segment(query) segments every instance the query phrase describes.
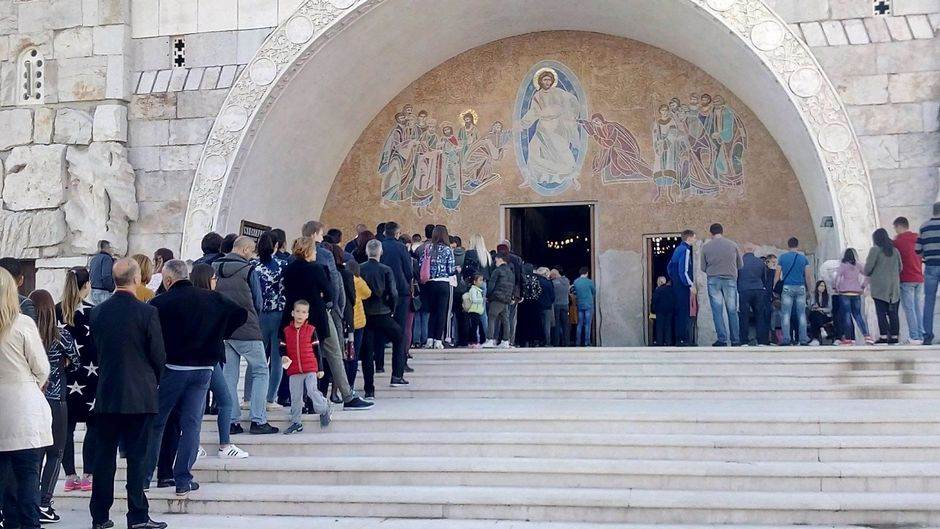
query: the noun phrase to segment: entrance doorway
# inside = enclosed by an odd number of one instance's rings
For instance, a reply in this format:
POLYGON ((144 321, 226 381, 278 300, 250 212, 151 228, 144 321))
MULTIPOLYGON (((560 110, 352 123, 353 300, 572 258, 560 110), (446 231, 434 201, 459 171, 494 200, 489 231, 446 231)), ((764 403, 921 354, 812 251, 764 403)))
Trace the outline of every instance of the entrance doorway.
POLYGON ((507 216, 509 237, 514 253, 518 253, 525 261, 537 267, 557 268, 572 281, 578 277, 580 268, 587 267, 593 273, 593 228, 594 206, 590 204, 579 204, 575 205, 513 206, 507 207, 507 216))
MULTIPOLYGON (((645 278, 644 285, 645 312, 647 317, 646 342, 649 346, 654 340, 654 320, 649 318, 652 295, 657 286, 658 277, 668 277, 667 266, 675 249, 681 242, 681 234, 654 234, 644 236, 644 247, 646 258, 645 278)), ((675 343, 673 335, 669 343, 675 343)))

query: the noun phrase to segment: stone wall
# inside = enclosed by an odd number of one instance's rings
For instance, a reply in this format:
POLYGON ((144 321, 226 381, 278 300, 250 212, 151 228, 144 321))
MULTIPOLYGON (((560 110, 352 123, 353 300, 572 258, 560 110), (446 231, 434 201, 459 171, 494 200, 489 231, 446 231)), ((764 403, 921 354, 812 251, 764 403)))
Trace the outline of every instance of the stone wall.
POLYGON ((134 185, 134 173, 127 157, 127 102, 131 93, 129 64, 130 30, 129 0, 0 0, 0 185, 2 204, 0 211, 0 255, 36 259, 38 287, 49 289, 56 297, 61 292, 62 268, 84 263, 96 250, 99 239, 110 240, 120 253, 126 251, 129 223, 138 218, 138 207, 134 185))
POLYGON ((940 109, 940 39, 935 38, 940 25, 940 0, 891 0, 891 15, 875 15, 871 0, 768 0, 769 4, 790 24, 790 28, 805 40, 841 95, 861 144, 862 152, 870 172, 882 225, 888 226, 899 214, 909 217, 915 226, 930 216, 930 206, 937 198, 940 179, 940 125, 937 120, 940 109))

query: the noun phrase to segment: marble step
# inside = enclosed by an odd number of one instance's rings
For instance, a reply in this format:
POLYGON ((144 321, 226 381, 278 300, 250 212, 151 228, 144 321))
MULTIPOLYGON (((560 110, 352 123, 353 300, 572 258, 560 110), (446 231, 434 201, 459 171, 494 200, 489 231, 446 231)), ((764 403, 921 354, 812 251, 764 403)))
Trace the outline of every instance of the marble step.
MULTIPOLYGON (((566 522, 562 523, 517 521, 513 520, 475 520, 367 518, 334 518, 287 516, 246 516, 167 514, 158 518, 168 523, 172 529, 231 529, 235 527, 250 527, 254 529, 530 529, 793 529, 789 526, 723 525, 650 525, 566 522)), ((91 522, 86 509, 77 511, 59 510, 63 521, 55 525, 58 529, 87 529, 91 522)), ((804 525, 799 529, 858 529, 858 526, 814 526, 804 525)))
MULTIPOLYGON (((171 489, 154 489, 149 492, 151 514, 158 518, 162 512, 204 515, 279 515, 300 516, 477 519, 544 521, 563 522, 757 524, 850 524, 855 525, 940 524, 940 493, 782 492, 654 490, 636 489, 484 487, 381 486, 256 485, 210 484, 180 500, 171 489)), ((79 510, 86 506, 89 493, 72 493, 57 497, 56 506, 68 510, 79 510)), ((118 505, 122 505, 125 492, 119 483, 115 489, 118 505)))
MULTIPOLYGON (((194 470, 195 479, 203 485, 220 483, 265 485, 269 484, 379 486, 504 487, 559 487, 617 489, 792 492, 838 492, 929 493, 940 492, 940 464, 922 461, 905 463, 811 462, 622 460, 612 459, 406 457, 370 457, 354 456, 330 457, 312 454, 306 457, 253 457, 243 460, 222 460, 216 457, 207 457, 197 461, 194 470)), ((119 470, 118 479, 126 479, 123 468, 119 470)), ((118 467, 125 467, 122 459, 118 467)))
MULTIPOLYGON (((538 458, 705 461, 897 462, 940 461, 940 436, 900 436, 884 435, 862 436, 816 435, 705 435, 669 434, 503 433, 486 432, 444 433, 381 432, 369 433, 340 433, 318 430, 315 417, 310 417, 303 433, 291 435, 233 435, 233 441, 255 457, 294 457, 307 456, 330 457, 352 456, 369 457, 459 457, 538 458)), ((202 445, 212 457, 219 446, 216 432, 202 432, 202 445)), ((81 462, 82 435, 76 435, 76 458, 81 462)))
MULTIPOLYGON (((379 399, 373 409, 358 411, 343 411, 339 405, 330 429, 335 432, 526 432, 638 434, 643 433, 698 434, 812 435, 940 435, 940 415, 936 414, 940 401, 927 399, 897 400, 737 400, 620 400, 596 398, 588 400, 566 399, 379 399)), ((286 423, 288 409, 282 408, 268 413, 269 420, 279 426, 286 423)), ((217 431, 216 416, 204 416, 203 431, 217 431)), ((247 422, 248 413, 243 411, 243 420, 247 422)))

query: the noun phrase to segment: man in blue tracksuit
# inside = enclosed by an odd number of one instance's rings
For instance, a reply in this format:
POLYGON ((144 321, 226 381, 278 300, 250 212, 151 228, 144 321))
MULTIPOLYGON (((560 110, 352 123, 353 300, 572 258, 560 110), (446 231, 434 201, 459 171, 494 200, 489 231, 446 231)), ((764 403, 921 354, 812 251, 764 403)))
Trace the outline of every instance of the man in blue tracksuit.
POLYGON ((677 346, 690 346, 690 296, 695 292, 694 281, 693 252, 692 246, 696 237, 694 231, 688 229, 682 232, 682 241, 676 248, 667 266, 667 272, 672 282, 675 298, 675 314, 674 329, 677 346))

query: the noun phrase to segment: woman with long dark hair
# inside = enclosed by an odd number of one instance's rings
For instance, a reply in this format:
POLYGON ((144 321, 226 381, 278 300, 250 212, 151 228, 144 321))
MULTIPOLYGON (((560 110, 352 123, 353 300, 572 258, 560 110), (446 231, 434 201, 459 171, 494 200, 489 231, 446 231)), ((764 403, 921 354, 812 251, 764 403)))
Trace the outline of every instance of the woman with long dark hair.
POLYGON ((355 240, 356 246, 352 254, 357 263, 362 264, 368 261, 368 257, 366 254, 366 246, 369 241, 375 238, 374 234, 368 230, 364 230, 358 234, 355 240))
POLYGON ((89 329, 92 304, 85 300, 91 292, 91 285, 88 270, 84 267, 75 267, 66 271, 65 285, 60 303, 56 305, 56 316, 58 321, 74 340, 79 351, 79 359, 75 370, 66 374, 67 383, 69 388, 66 395, 67 409, 66 435, 62 459, 62 466, 66 476, 64 487, 65 492, 81 490, 86 492, 92 490, 92 474, 94 467, 94 450, 97 431, 92 406, 96 395, 98 379, 97 372, 97 351, 89 329), (85 434, 82 450, 83 475, 80 479, 75 469, 74 434, 78 423, 85 423, 85 434))
MULTIPOLYGON (((243 450, 230 442, 230 429, 234 403, 228 387, 224 379, 221 362, 214 366, 209 389, 213 396, 213 403, 218 410, 217 421, 220 447, 218 453, 219 457, 225 459, 240 459, 249 457, 249 453, 243 450)), ((209 264, 197 263, 190 273, 190 280, 195 287, 210 290, 215 290, 217 280, 214 268, 209 264)), ((220 349, 219 358, 224 360, 224 352, 220 349)))
POLYGON ((839 343, 843 345, 854 345, 854 341, 850 339, 853 323, 853 319, 860 329, 867 344, 872 345, 874 341, 870 335, 867 323, 862 312, 862 297, 869 280, 863 275, 862 270, 857 261, 857 254, 854 248, 847 248, 835 276, 834 286, 840 297, 840 314, 842 318, 842 328, 843 334, 839 343))
MULTIPOLYGON (((262 310, 259 319, 265 351, 269 361, 269 383, 266 397, 269 411, 281 408, 275 402, 283 373, 279 337, 281 320, 285 305, 283 278, 283 270, 287 265, 287 261, 276 255, 278 245, 276 236, 268 230, 259 237, 256 248, 258 259, 253 262, 258 273, 262 294, 262 310)), ((246 377, 246 395, 250 395, 250 377, 246 377)))
POLYGON ((433 228, 430 242, 424 245, 419 256, 419 271, 421 276, 428 274, 420 280, 426 280, 423 285, 423 301, 428 304, 429 320, 429 330, 426 348, 442 349, 447 323, 448 310, 453 289, 456 284, 456 265, 453 251, 450 247, 450 239, 446 226, 438 225, 433 228))
POLYGON ((35 290, 29 296, 35 305, 37 326, 50 366, 50 374, 44 393, 52 414, 52 424, 53 444, 44 449, 45 462, 42 469, 40 483, 40 518, 43 523, 52 523, 61 520, 52 507, 53 491, 58 480, 66 441, 68 424, 66 395, 68 391, 65 375, 66 371, 75 372, 80 366, 79 354, 75 341, 67 329, 59 327, 56 317, 54 300, 47 290, 35 290))
POLYGON ((810 345, 819 345, 822 341, 822 328, 832 322, 832 304, 828 286, 825 281, 819 280, 816 284, 813 293, 812 303, 809 314, 809 333, 812 341, 810 345))
POLYGON ((898 313, 900 298, 900 272, 902 267, 900 254, 895 247, 887 231, 880 227, 872 235, 874 247, 869 251, 865 266, 865 273, 869 278, 871 295, 874 301, 878 320, 880 339, 875 343, 884 344, 898 344, 899 324, 898 313))

